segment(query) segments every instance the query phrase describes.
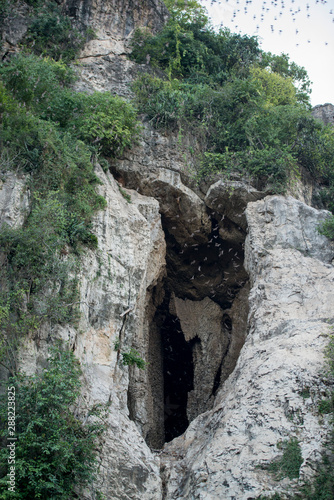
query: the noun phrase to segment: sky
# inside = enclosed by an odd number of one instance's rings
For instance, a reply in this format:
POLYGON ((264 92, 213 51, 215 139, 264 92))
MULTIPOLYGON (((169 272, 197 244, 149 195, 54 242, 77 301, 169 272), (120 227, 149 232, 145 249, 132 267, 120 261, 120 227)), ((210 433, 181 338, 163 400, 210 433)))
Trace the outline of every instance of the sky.
POLYGON ((213 25, 218 27, 222 24, 233 32, 258 37, 262 50, 276 54, 286 53, 290 56, 290 60, 305 68, 312 83, 312 92, 310 97, 312 106, 319 104, 334 103, 334 0, 216 0, 212 2, 208 0, 201 0, 201 4, 206 8, 213 25))

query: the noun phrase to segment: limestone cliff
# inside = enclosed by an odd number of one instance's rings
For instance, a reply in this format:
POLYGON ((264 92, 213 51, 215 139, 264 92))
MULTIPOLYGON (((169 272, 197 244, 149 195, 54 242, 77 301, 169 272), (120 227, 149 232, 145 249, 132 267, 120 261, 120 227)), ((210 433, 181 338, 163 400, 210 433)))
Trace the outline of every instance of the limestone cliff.
MULTIPOLYGON (((85 386, 83 398, 88 402, 111 402, 107 431, 100 445, 98 480, 84 492, 83 500, 94 500, 97 488, 109 499, 153 500, 166 499, 250 500, 262 495, 291 491, 297 480, 275 481, 265 467, 281 454, 279 442, 297 437, 302 451, 301 480, 311 477, 328 433, 328 421, 317 413, 318 402, 326 388, 321 376, 327 335, 333 320, 334 292, 334 247, 316 228, 328 213, 306 205, 312 199, 302 186, 294 191, 295 196, 270 196, 239 179, 229 181, 218 179, 210 185, 196 185, 191 176, 191 163, 173 135, 163 135, 145 125, 140 144, 113 163, 112 172, 96 171, 103 184, 98 188, 107 201, 107 209, 96 213, 93 230, 99 241, 98 250, 87 250, 82 263, 80 277, 81 320, 78 328, 44 325, 38 335, 28 339, 20 353, 21 368, 32 374, 47 356, 48 345, 59 338, 69 341, 83 369, 85 386), (123 366, 114 348, 117 338, 125 348, 134 347, 149 364, 146 370, 123 366), (131 203, 121 194, 120 185, 131 198, 131 203)), ((98 34, 82 51, 78 90, 107 90, 129 97, 128 82, 143 68, 127 59, 128 41, 136 26, 146 26, 155 31, 167 20, 168 12, 160 0, 146 0, 141 3, 124 0, 66 0, 64 4, 77 23, 92 26, 98 34)), ((0 219, 13 226, 22 224, 30 203, 26 180, 10 173, 0 185, 0 219)))
POLYGON ((326 124, 334 124, 334 108, 333 104, 327 103, 323 105, 318 105, 313 108, 312 113, 314 117, 322 121, 326 124))

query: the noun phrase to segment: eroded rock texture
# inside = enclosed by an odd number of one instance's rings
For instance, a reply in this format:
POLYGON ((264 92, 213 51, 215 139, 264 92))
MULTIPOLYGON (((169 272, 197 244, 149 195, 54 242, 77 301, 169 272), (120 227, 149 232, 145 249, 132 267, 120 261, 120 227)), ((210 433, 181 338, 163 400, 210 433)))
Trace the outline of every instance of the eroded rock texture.
POLYGON ((25 176, 18 176, 12 172, 8 171, 0 182, 0 219, 1 223, 4 223, 11 227, 18 227, 22 225, 29 212, 29 190, 27 186, 27 180, 25 176))
MULTIPOLYGON (((93 229, 99 240, 99 251, 87 251, 82 263, 80 284, 81 308, 81 321, 78 329, 57 326, 51 329, 47 325, 36 335, 27 340, 20 356, 21 368, 28 373, 34 373, 48 356, 48 347, 57 337, 69 342, 80 362, 83 370, 85 387, 83 397, 88 404, 111 402, 108 423, 108 431, 104 434, 99 453, 99 479, 82 498, 93 499, 97 488, 109 498, 151 499, 160 497, 161 485, 158 460, 152 455, 141 434, 129 417, 127 394, 129 382, 129 370, 123 366, 114 349, 114 342, 120 338, 121 350, 127 351, 132 347, 136 347, 144 359, 148 359, 148 320, 145 312, 152 297, 148 290, 157 284, 164 272, 165 262, 165 244, 157 201, 140 195, 136 192, 131 193, 131 204, 125 200, 112 176, 99 170, 98 174, 103 183, 99 192, 107 199, 107 209, 96 214, 93 229), (121 315, 130 309, 127 315, 121 315)), ((144 395, 141 408, 143 423, 149 420, 148 414, 152 405, 149 389, 144 395)), ((131 368, 134 377, 140 380, 142 387, 147 387, 148 371, 141 372, 136 368, 131 368)))
POLYGON ((168 499, 194 498, 213 499, 219 498, 245 500, 256 498, 261 494, 290 491, 292 487, 288 480, 276 484, 271 475, 263 468, 281 453, 277 445, 283 440, 296 436, 301 446, 303 459, 301 478, 309 477, 320 455, 326 432, 326 422, 318 417, 317 404, 325 388, 319 375, 323 361, 323 350, 333 313, 334 295, 333 289, 334 271, 332 264, 333 249, 324 238, 317 233, 316 227, 323 214, 291 198, 274 196, 249 204, 246 212, 249 231, 246 241, 246 265, 252 286, 249 297, 248 333, 235 369, 219 391, 212 410, 201 415, 192 422, 184 434, 165 447, 166 458, 165 467, 168 499), (305 389, 309 397, 303 398, 305 389))
POLYGON ((80 80, 77 85, 77 89, 89 91, 95 90, 104 91, 111 91, 123 96, 130 96, 129 82, 140 72, 149 72, 149 65, 140 66, 129 60, 128 55, 131 51, 130 42, 132 36, 137 28, 141 27, 155 33, 167 21, 169 14, 164 4, 159 0, 145 0, 141 2, 134 0, 110 0, 106 1, 96 0, 63 0, 63 6, 70 16, 75 19, 78 27, 82 26, 92 28, 95 33, 94 39, 87 43, 79 57, 80 63, 80 80))
POLYGON ((327 104, 319 105, 315 106, 312 111, 313 116, 318 119, 322 121, 327 125, 328 124, 334 124, 334 105, 329 103, 325 103, 327 104))

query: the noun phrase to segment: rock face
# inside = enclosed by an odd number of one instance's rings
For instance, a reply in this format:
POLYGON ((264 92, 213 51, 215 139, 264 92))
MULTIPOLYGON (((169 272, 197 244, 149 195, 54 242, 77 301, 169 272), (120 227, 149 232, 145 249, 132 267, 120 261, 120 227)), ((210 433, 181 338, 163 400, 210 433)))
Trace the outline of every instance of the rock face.
MULTIPOLYGON (((155 353, 159 350, 157 325, 152 327, 153 312, 162 303, 161 280, 165 272, 165 242, 156 201, 130 190, 132 204, 124 199, 113 177, 100 171, 101 193, 107 198, 108 208, 95 217, 95 232, 99 239, 99 253, 89 251, 84 260, 81 282, 82 314, 80 333, 72 328, 56 327, 50 332, 45 326, 37 339, 28 339, 21 353, 21 365, 27 373, 33 373, 46 356, 50 338, 61 338, 70 342, 83 367, 85 380, 84 399, 90 403, 111 401, 109 427, 100 450, 100 474, 97 482, 82 498, 92 499, 97 488, 110 498, 157 499, 205 498, 250 499, 262 494, 292 489, 288 481, 277 484, 264 468, 281 453, 277 445, 283 440, 297 436, 302 450, 301 478, 308 477, 320 456, 321 444, 328 429, 326 420, 318 420, 317 403, 325 388, 319 377, 329 320, 332 316, 334 271, 332 265, 333 249, 325 238, 317 233, 316 226, 326 215, 290 197, 270 197, 248 204, 246 212, 248 229, 245 264, 250 277, 251 291, 244 287, 236 296, 229 310, 223 309, 208 297, 198 301, 174 297, 170 308, 179 321, 186 341, 201 339, 193 348, 194 388, 188 395, 187 412, 190 425, 184 434, 165 446, 162 455, 153 455, 143 438, 161 440, 161 415, 153 405, 162 393, 161 357, 146 373, 121 366, 113 347, 114 341, 119 337, 124 348, 134 345, 145 359, 150 359, 149 348, 155 353), (159 471, 159 457, 163 465, 164 494, 159 471), (129 407, 129 396, 134 389, 136 394, 129 407), (220 367, 220 378, 215 377, 220 367)), ((14 211, 20 221, 20 202, 14 211)), ((20 198, 13 197, 13 208, 20 198)))
POLYGON ((80 63, 80 81, 77 85, 77 89, 89 91, 95 90, 104 91, 110 91, 126 97, 130 95, 129 82, 141 71, 148 71, 149 66, 143 65, 142 68, 126 58, 130 51, 129 44, 132 36, 137 28, 141 27, 153 32, 159 30, 167 20, 169 15, 165 5, 159 0, 145 0, 141 3, 134 0, 111 0, 103 2, 99 0, 63 0, 63 6, 70 16, 75 19, 78 25, 93 29, 95 33, 95 38, 87 43, 79 57, 80 63))
POLYGON ((187 406, 187 415, 189 422, 199 415, 212 407, 217 389, 226 379, 233 369, 240 350, 245 340, 247 315, 248 311, 247 304, 247 292, 240 292, 244 299, 235 300, 233 307, 237 309, 239 321, 231 321, 236 317, 230 310, 224 311, 217 303, 207 297, 201 301, 183 300, 173 296, 170 307, 179 319, 186 342, 195 341, 193 348, 193 362, 194 366, 193 389, 188 393, 187 406), (236 345, 231 348, 231 343, 236 345))
MULTIPOLYGON (((104 174, 101 169, 98 174, 103 184, 100 188, 100 193, 107 201, 108 208, 97 214, 94 223, 94 231, 99 240, 98 252, 88 251, 82 263, 81 288, 81 321, 77 331, 70 327, 56 327, 51 330, 45 326, 37 338, 28 339, 21 353, 20 363, 25 372, 33 373, 48 355, 47 350, 51 339, 59 338, 69 341, 81 363, 85 380, 84 400, 89 404, 110 402, 109 426, 101 444, 99 459, 100 471, 97 483, 92 486, 92 490, 86 492, 84 498, 94 498, 94 491, 99 490, 109 498, 160 498, 161 483, 158 460, 152 455, 141 434, 129 417, 127 402, 127 392, 129 381, 128 369, 123 366, 114 348, 114 342, 119 339, 121 351, 128 351, 130 347, 135 346, 144 359, 148 359, 147 325, 148 289, 155 286, 164 272, 165 262, 165 243, 161 225, 158 203, 153 199, 142 196, 135 192, 127 191, 131 196, 131 203, 127 202, 120 192, 117 184, 110 174, 104 174), (130 309, 128 315, 121 314, 130 309)), ((150 405, 148 392, 145 401, 146 412, 142 420, 146 420, 150 405)), ((147 372, 143 373, 141 383, 147 386, 147 372)), ((137 378, 139 369, 132 368, 137 378)))
POLYGON ((182 436, 165 446, 165 469, 167 488, 166 499, 192 498, 250 500, 264 494, 291 491, 291 483, 287 480, 276 484, 265 468, 272 460, 280 456, 279 443, 296 436, 301 446, 303 461, 300 472, 302 478, 308 477, 320 456, 321 444, 326 434, 326 423, 317 415, 317 403, 325 388, 318 375, 323 361, 322 351, 326 343, 326 334, 329 330, 328 320, 332 320, 334 270, 332 265, 333 249, 324 238, 317 233, 316 226, 323 214, 291 198, 274 196, 248 204, 246 213, 249 231, 246 241, 246 265, 252 286, 249 296, 248 334, 235 369, 218 393, 212 410, 197 417, 182 436))
MULTIPOLYGON (((95 215, 94 228, 99 244, 98 251, 87 250, 82 262, 80 279, 81 317, 79 328, 44 325, 38 335, 27 339, 20 353, 21 368, 30 374, 42 367, 48 355, 48 345, 58 338, 68 341, 80 361, 84 375, 83 399, 88 403, 111 402, 107 431, 99 448, 99 472, 97 481, 80 496, 84 500, 95 500, 97 489, 109 499, 154 500, 198 499, 207 500, 254 500, 260 495, 291 491, 296 482, 285 480, 277 483, 265 467, 280 456, 279 442, 297 437, 302 453, 301 480, 311 476, 328 431, 326 417, 319 417, 316 407, 326 388, 320 376, 329 324, 333 319, 334 293, 333 245, 317 232, 317 226, 327 215, 292 197, 268 196, 242 180, 216 179, 213 184, 197 186, 192 178, 192 161, 179 146, 177 136, 160 134, 145 124, 140 144, 114 163, 110 172, 97 171, 102 182, 99 193, 107 199, 107 208, 95 215), (113 347, 117 339, 122 352, 134 347, 149 364, 146 370, 122 366, 120 354, 113 347), (122 196, 121 185, 131 197, 131 204, 122 196)), ((110 91, 129 97, 128 83, 142 68, 127 59, 129 38, 137 26, 144 26, 154 31, 160 28, 169 14, 159 0, 146 0, 142 3, 127 0, 66 0, 63 5, 78 24, 94 27, 98 38, 88 43, 81 55, 81 78, 76 89, 110 91)), ((22 224, 29 210, 29 194, 25 179, 9 174, 0 188, 0 221, 16 227, 22 224)), ((310 201, 311 195, 300 186, 300 199, 310 201)))
POLYGON ((328 124, 334 124, 334 105, 329 103, 325 103, 327 104, 319 105, 315 106, 312 110, 312 115, 316 118, 322 121, 327 125, 328 124))
POLYGON ((18 49, 18 44, 25 35, 27 31, 29 23, 28 21, 30 9, 28 5, 20 0, 16 3, 15 8, 9 10, 4 21, 4 23, 0 16, 0 54, 3 59, 9 54, 15 53, 18 49))
POLYGON ((12 172, 7 172, 7 173, 4 179, 0 181, 0 219, 1 223, 5 223, 11 227, 18 227, 22 225, 29 211, 29 190, 26 184, 26 178, 23 176, 18 176, 12 172))

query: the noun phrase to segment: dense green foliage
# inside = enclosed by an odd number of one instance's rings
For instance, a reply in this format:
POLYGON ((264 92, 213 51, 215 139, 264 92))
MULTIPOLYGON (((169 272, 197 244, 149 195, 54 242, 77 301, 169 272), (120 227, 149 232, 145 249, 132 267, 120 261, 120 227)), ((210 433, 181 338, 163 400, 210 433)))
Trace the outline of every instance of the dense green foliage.
MULTIPOLYGON (((0 451, 1 462, 0 475, 0 499, 34 499, 49 500, 54 499, 65 500, 72 497, 75 488, 85 486, 94 476, 96 470, 97 440, 105 426, 103 418, 106 414, 106 409, 99 406, 89 408, 77 407, 81 384, 80 379, 81 371, 79 365, 72 352, 53 347, 46 369, 40 373, 32 376, 21 375, 10 379, 6 385, 15 388, 16 420, 16 432, 19 438, 16 442, 15 478, 16 486, 15 493, 8 491, 7 475, 8 459, 8 449, 4 446, 0 451), (85 425, 77 415, 85 418, 85 425)), ((1 431, 1 439, 5 441, 8 435, 7 422, 7 389, 5 395, 1 397, 0 411, 1 431)))
POLYGON ((302 166, 324 185, 319 197, 326 207, 334 209, 331 205, 334 193, 334 131, 312 118, 308 98, 310 83, 305 70, 289 60, 287 55, 276 56, 261 51, 256 38, 234 34, 225 28, 215 31, 208 21, 203 8, 194 1, 184 4, 183 0, 171 1, 166 2, 172 13, 169 22, 158 34, 153 35, 147 30, 137 31, 133 39, 133 49, 132 56, 137 62, 150 64, 165 71, 165 76, 141 75, 133 85, 139 109, 155 127, 176 131, 181 135, 193 135, 202 153, 196 160, 198 180, 218 171, 225 174, 234 171, 249 176, 262 187, 266 185, 273 192, 284 192, 290 180, 298 174, 302 166))
POLYGON ((105 200, 96 193, 96 187, 100 182, 94 171, 94 162, 103 155, 114 156, 121 153, 134 142, 139 130, 134 108, 124 101, 107 93, 80 94, 69 88, 74 79, 74 74, 63 62, 40 58, 31 54, 16 56, 0 67, 1 166, 2 172, 13 170, 19 175, 27 176, 31 210, 22 228, 2 228, 0 232, 0 244, 4 254, 0 272, 1 348, 4 355, 11 359, 10 369, 15 371, 14 355, 8 357, 9 351, 15 352, 15 348, 22 334, 36 330, 43 321, 62 322, 75 321, 78 316, 78 295, 76 275, 80 248, 84 245, 96 248, 98 239, 91 232, 92 215, 98 210, 105 207, 105 200), (12 347, 7 346, 9 338, 12 347))

